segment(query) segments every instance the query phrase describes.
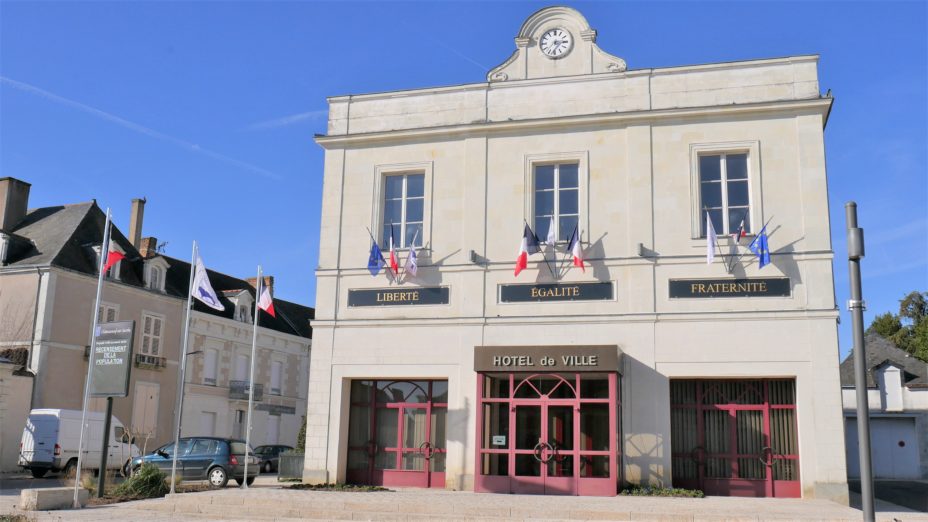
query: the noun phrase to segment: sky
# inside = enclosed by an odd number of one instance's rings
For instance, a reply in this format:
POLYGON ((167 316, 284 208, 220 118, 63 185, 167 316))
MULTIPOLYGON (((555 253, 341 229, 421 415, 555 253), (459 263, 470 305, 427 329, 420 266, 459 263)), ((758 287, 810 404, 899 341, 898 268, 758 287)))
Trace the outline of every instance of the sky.
MULTIPOLYGON (((189 259, 192 240, 197 240, 207 267, 243 278, 253 276, 258 263, 275 279, 275 296, 314 305, 323 163, 323 153, 312 137, 326 132, 327 96, 479 82, 512 53, 519 26, 533 12, 550 4, 531 2, 101 2, 0 1, 0 177, 11 176, 31 182, 30 208, 96 200, 104 208, 111 207, 117 226, 127 232, 131 198, 147 197, 142 235, 159 237, 167 255, 189 259)), ((867 324, 875 314, 898 309, 898 300, 912 290, 928 291, 928 15, 927 2, 571 2, 598 32, 598 46, 638 69, 818 53, 821 92, 831 90, 836 100, 825 132, 836 293, 841 312, 840 341, 842 356, 851 348, 844 204, 856 200, 867 248, 862 267, 867 324)))

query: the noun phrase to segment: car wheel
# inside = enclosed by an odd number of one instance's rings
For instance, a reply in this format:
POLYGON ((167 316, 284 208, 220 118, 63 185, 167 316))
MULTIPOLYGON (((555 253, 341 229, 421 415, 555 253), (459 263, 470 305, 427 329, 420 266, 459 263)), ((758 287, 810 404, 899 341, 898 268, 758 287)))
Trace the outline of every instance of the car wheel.
POLYGON ((208 475, 208 480, 211 488, 221 488, 225 487, 229 479, 228 475, 224 469, 218 466, 217 466, 209 470, 208 475))
POLYGON ((272 471, 272 466, 271 462, 266 462, 264 466, 264 472, 269 473, 273 472, 272 471))
POLYGON ((76 477, 77 467, 77 463, 76 459, 71 459, 64 468, 63 473, 65 478, 69 479, 73 479, 76 477))
POLYGON ((45 468, 31 468, 31 473, 34 478, 41 478, 45 476, 49 469, 45 468))

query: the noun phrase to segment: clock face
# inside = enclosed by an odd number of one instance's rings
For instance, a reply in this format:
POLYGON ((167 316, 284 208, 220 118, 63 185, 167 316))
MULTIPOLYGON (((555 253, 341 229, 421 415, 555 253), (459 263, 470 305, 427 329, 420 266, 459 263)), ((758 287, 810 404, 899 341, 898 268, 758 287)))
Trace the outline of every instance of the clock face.
POLYGON ((572 46, 572 35, 564 29, 556 28, 550 30, 543 34, 540 40, 540 50, 547 56, 553 58, 560 58, 568 53, 572 46))

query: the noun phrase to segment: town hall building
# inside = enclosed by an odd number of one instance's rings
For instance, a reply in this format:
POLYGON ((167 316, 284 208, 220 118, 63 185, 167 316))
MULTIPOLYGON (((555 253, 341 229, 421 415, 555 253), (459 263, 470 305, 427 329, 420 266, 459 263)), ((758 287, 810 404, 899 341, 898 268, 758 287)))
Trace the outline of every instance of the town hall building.
POLYGON ((819 90, 816 55, 637 70, 597 46, 597 32, 574 8, 550 7, 532 14, 517 33, 514 52, 477 84, 329 97, 328 131, 315 139, 325 152, 316 312, 310 370, 304 481, 443 488, 490 493, 614 495, 629 483, 694 488, 718 495, 847 499, 835 297, 823 133, 833 99, 819 90), (367 263, 375 239, 388 264, 367 263), (388 267, 391 240, 401 265, 396 275, 388 267), (412 250, 418 256, 416 273, 403 267, 412 250), (516 259, 524 250, 528 265, 516 274, 516 259))

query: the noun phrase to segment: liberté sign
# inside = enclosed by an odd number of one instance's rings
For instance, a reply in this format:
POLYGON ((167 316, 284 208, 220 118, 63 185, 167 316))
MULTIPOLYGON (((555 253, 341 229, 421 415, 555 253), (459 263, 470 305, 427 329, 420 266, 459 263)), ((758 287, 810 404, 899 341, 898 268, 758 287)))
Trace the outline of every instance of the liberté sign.
POLYGON ((674 298, 713 298, 736 297, 789 297, 791 293, 789 278, 752 278, 748 279, 705 279, 669 280, 669 297, 674 298))
POLYGON ((134 320, 98 324, 95 334, 95 342, 93 362, 91 397, 124 397, 128 395, 134 333, 134 320))
POLYGON ((589 371, 619 371, 619 351, 616 345, 585 345, 572 346, 475 346, 474 370, 480 372, 539 372, 544 373, 562 371, 580 372, 589 371))
POLYGON ((449 287, 409 287, 407 288, 365 289, 353 289, 348 292, 348 307, 420 305, 449 304, 449 287))

